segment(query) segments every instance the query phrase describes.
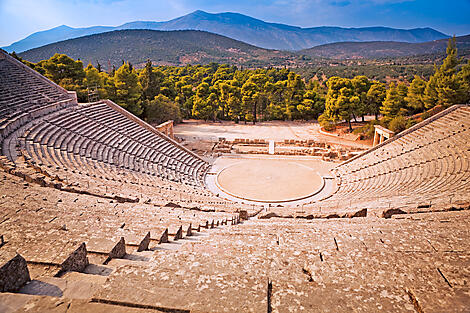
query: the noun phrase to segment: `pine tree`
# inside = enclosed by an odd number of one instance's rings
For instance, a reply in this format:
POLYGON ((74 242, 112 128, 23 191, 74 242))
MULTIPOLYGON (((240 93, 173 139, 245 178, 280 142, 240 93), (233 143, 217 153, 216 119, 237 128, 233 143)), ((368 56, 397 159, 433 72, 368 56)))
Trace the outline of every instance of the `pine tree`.
POLYGON ((212 119, 214 116, 215 109, 213 105, 209 100, 209 96, 211 95, 209 83, 202 82, 202 83, 198 85, 193 101, 192 115, 197 118, 207 120, 212 119))
POLYGON ((116 88, 116 102, 124 108, 133 114, 137 116, 141 116, 143 112, 140 99, 141 95, 141 88, 138 81, 138 77, 135 70, 130 70, 128 63, 124 63, 116 72, 114 76, 114 81, 116 88))
POLYGON ((404 84, 399 84, 398 86, 393 83, 391 83, 388 90, 387 89, 386 97, 380 110, 380 113, 384 115, 387 118, 392 118, 398 115, 402 115, 403 111, 406 107, 406 103, 404 97, 405 99, 406 94, 403 87, 400 86, 404 84))
POLYGON ((179 123, 181 120, 181 114, 178 106, 172 101, 165 96, 160 94, 150 101, 148 100, 144 100, 146 110, 145 114, 146 120, 150 123, 156 124, 160 124, 169 120, 173 120, 175 123, 179 123))
POLYGON ((139 81, 142 87, 142 95, 143 99, 151 100, 155 98, 160 92, 160 85, 163 79, 161 71, 155 71, 150 60, 148 60, 144 69, 140 71, 139 76, 139 81))
POLYGON ((84 85, 88 87, 94 87, 92 86, 102 87, 101 78, 97 69, 93 67, 94 66, 90 63, 85 69, 85 76, 84 85))
POLYGON ((438 99, 437 85, 438 77, 437 73, 438 69, 435 65, 435 74, 432 75, 426 85, 423 98, 426 110, 427 109, 429 109, 437 105, 438 99))
POLYGON ((437 105, 449 106, 451 105, 461 103, 466 99, 464 87, 461 83, 457 74, 457 68, 459 61, 457 55, 456 39, 454 37, 449 40, 446 51, 447 55, 442 64, 431 77, 425 89, 425 104, 426 108, 431 108, 437 105))
POLYGON ((425 92, 426 86, 426 82, 420 77, 416 75, 415 76, 409 87, 407 95, 404 100, 408 103, 409 107, 413 108, 416 112, 422 112, 425 108, 424 94, 425 92))
POLYGON ((458 74, 458 78, 462 86, 463 92, 462 103, 467 104, 470 102, 470 59, 461 69, 459 73, 458 74))
POLYGON ((359 98, 359 102, 357 107, 354 113, 354 117, 358 116, 362 116, 362 121, 364 121, 364 115, 371 113, 367 101, 367 94, 372 84, 369 79, 365 76, 356 76, 351 80, 354 90, 355 95, 359 98))
POLYGON ((251 121, 254 125, 256 122, 256 111, 257 99, 259 91, 258 85, 253 82, 248 80, 242 87, 241 91, 242 95, 242 111, 244 112, 246 121, 251 121))
POLYGON ((327 81, 328 91, 326 98, 325 110, 323 120, 330 120, 336 123, 342 120, 346 120, 349 126, 349 130, 352 131, 351 119, 358 106, 360 99, 354 92, 354 88, 350 79, 337 77, 332 77, 327 81))
POLYGON ((385 99, 386 93, 386 89, 384 84, 380 82, 374 81, 376 82, 373 82, 370 88, 367 93, 366 98, 368 109, 370 113, 375 115, 375 119, 378 120, 378 115, 380 112, 380 108, 382 104, 385 99))

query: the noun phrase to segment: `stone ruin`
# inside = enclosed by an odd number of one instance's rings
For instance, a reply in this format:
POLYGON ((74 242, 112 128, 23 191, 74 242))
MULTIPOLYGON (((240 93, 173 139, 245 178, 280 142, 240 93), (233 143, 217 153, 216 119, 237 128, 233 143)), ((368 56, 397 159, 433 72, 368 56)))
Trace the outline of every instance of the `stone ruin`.
POLYGON ((0 56, 0 179, 0 312, 360 312, 468 312, 470 308, 469 282, 470 176, 470 107, 463 105, 453 106, 374 147, 336 166, 332 173, 335 189, 323 199, 297 207, 243 205, 220 198, 207 190, 203 180, 211 168, 208 162, 108 100, 79 105, 74 94, 61 88, 1 51, 0 56))
MULTIPOLYGON (((323 160, 328 161, 343 161, 353 157, 365 151, 364 149, 351 147, 323 142, 319 142, 312 140, 299 140, 287 139, 285 140, 275 142, 275 155, 283 155, 312 156, 319 157, 323 160)), ((249 139, 237 138, 233 140, 228 140, 225 138, 220 138, 213 149, 213 153, 218 154, 229 154, 233 153, 238 154, 269 154, 269 140, 263 139, 249 139)))

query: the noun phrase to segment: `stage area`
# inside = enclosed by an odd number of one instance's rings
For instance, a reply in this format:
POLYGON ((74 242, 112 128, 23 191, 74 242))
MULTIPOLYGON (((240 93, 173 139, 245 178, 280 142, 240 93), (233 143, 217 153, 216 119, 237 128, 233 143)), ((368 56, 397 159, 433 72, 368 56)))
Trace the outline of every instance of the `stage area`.
POLYGON ((215 122, 207 122, 195 120, 185 120, 184 123, 178 124, 174 126, 174 134, 179 138, 184 139, 186 143, 198 143, 207 141, 212 142, 217 142, 219 138, 224 138, 230 141, 237 139, 263 139, 267 141, 272 140, 279 142, 286 140, 313 140, 316 142, 326 142, 330 144, 341 145, 360 148, 371 148, 362 142, 349 140, 334 136, 328 136, 319 132, 320 128, 319 123, 292 121, 276 121, 260 122, 255 125, 241 123, 237 124, 229 121, 215 122))
POLYGON ((320 192, 324 186, 323 176, 329 176, 329 170, 334 164, 311 158, 292 158, 288 157, 284 158, 269 157, 263 158, 240 158, 222 157, 217 160, 215 165, 211 171, 215 178, 216 185, 223 192, 236 198, 250 201, 270 203, 295 201, 301 199, 307 198, 320 192))

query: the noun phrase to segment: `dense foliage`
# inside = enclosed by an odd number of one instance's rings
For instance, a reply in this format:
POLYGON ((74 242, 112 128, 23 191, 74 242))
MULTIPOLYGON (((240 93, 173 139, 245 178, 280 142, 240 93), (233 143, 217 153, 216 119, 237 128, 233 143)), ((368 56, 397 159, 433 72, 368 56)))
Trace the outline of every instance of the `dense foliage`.
MULTIPOLYGON (((328 89, 325 110, 319 120, 322 125, 328 128, 343 120, 348 121, 350 130, 352 130, 350 120, 365 114, 375 114, 376 118, 379 112, 383 117, 380 123, 396 132, 402 131, 417 122, 412 116, 438 106, 445 108, 454 104, 468 103, 470 99, 470 84, 469 79, 470 61, 458 70, 460 61, 457 57, 457 50, 454 38, 449 40, 447 50, 447 56, 443 61, 442 65, 434 67, 434 72, 427 81, 418 76, 415 77, 409 86, 402 82, 397 84, 390 83, 387 90, 384 84, 376 81, 370 82, 366 76, 358 76, 352 79, 336 77, 331 77, 327 82, 328 89)), ((370 127, 364 127, 365 132, 370 133, 370 127)))
MULTIPOLYGON (((448 44, 446 57, 440 66, 435 66, 428 80, 417 75, 410 83, 402 82, 386 84, 363 75, 356 76, 352 78, 332 76, 323 85, 314 79, 306 82, 299 75, 289 69, 268 68, 250 69, 239 69, 234 66, 212 63, 207 65, 165 66, 154 67, 149 60, 143 69, 137 70, 127 61, 110 73, 103 72, 99 63, 96 68, 90 64, 84 69, 81 61, 76 61, 65 55, 57 54, 49 59, 35 63, 26 63, 57 83, 70 90, 76 90, 80 102, 87 102, 87 89, 96 89, 101 98, 109 98, 134 114, 150 122, 158 123, 172 118, 177 122, 184 118, 194 118, 208 120, 228 120, 250 122, 269 120, 317 119, 326 129, 334 128, 339 122, 347 121, 352 132, 351 120, 368 115, 383 116, 381 123, 395 131, 400 131, 417 122, 409 117, 438 106, 445 107, 459 103, 466 103, 470 101, 470 62, 462 66, 462 60, 458 59, 455 39, 451 39, 448 44)), ((371 127, 365 127, 366 132, 370 132, 371 127)))

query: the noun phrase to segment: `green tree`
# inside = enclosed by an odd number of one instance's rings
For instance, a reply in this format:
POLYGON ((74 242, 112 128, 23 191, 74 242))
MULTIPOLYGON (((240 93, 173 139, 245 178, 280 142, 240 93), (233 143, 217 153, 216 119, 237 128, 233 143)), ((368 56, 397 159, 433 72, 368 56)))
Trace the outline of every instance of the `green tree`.
POLYGON ((356 109, 353 113, 354 118, 356 118, 356 115, 362 117, 362 121, 364 122, 364 116, 370 112, 367 100, 367 94, 372 84, 369 79, 365 76, 356 76, 351 80, 354 90, 354 94, 359 98, 359 102, 356 109))
POLYGON ((408 103, 409 107, 413 108, 415 112, 421 112, 425 109, 425 105, 424 94, 426 87, 426 82, 420 77, 416 75, 415 76, 409 87, 407 95, 404 100, 408 103))
POLYGON ((406 129, 407 127, 407 118, 402 115, 397 115, 391 119, 388 125, 388 128, 393 131, 393 132, 398 133, 406 129))
POLYGON ((113 101, 116 101, 117 95, 115 82, 114 84, 114 76, 108 75, 108 74, 104 72, 100 72, 99 74, 103 83, 103 92, 104 90, 103 96, 100 97, 103 99, 109 99, 113 101))
POLYGON ((458 74, 458 78, 462 86, 463 91, 462 102, 462 103, 467 104, 470 102, 470 59, 461 69, 459 73, 458 74))
POLYGON ((128 64, 124 63, 115 73, 114 78, 114 82, 116 89, 116 103, 118 104, 133 114, 137 116, 141 116, 143 112, 140 99, 141 95, 141 88, 138 81, 138 77, 134 69, 132 71, 128 64))
POLYGON ((209 83, 203 82, 196 88, 196 93, 193 100, 193 104, 192 115, 197 118, 207 120, 214 118, 216 112, 216 108, 209 98, 211 94, 209 83))
POLYGON ((256 122, 256 107, 259 88, 256 84, 248 80, 242 87, 241 91, 242 97, 242 110, 245 115, 244 117, 246 121, 252 121, 254 125, 256 122))
POLYGON ((446 51, 447 55, 442 64, 431 77, 425 89, 425 104, 426 108, 431 108, 437 105, 449 106, 451 105, 460 103, 465 100, 466 96, 464 87, 457 74, 457 68, 459 61, 457 55, 456 39, 454 38, 449 39, 446 51))
POLYGON ((380 107, 381 107, 386 95, 386 89, 384 84, 380 82, 376 81, 374 81, 371 86, 367 93, 366 98, 368 109, 370 113, 375 115, 375 119, 378 120, 378 115, 380 112, 380 107))
POLYGON ((268 93, 268 98, 269 104, 267 109, 267 113, 270 119, 282 120, 287 118, 286 111, 286 99, 288 98, 287 93, 287 80, 282 80, 275 83, 268 82, 265 86, 268 93))
POLYGON ((228 115, 229 111, 229 100, 231 96, 231 91, 232 89, 230 85, 225 81, 220 82, 218 81, 217 85, 216 83, 216 87, 218 90, 220 107, 222 118, 225 119, 228 115))
POLYGON ((241 119, 242 109, 242 104, 241 87, 239 86, 239 82, 235 79, 228 81, 229 83, 230 88, 229 92, 229 96, 227 100, 227 106, 228 112, 227 114, 230 119, 237 122, 241 119))
POLYGON ((437 105, 438 99, 437 84, 438 78, 437 71, 437 67, 435 67, 435 74, 431 76, 426 85, 423 98, 426 110, 427 109, 429 109, 437 105))
POLYGON ((107 98, 107 93, 104 84, 104 79, 107 74, 102 72, 99 72, 97 68, 93 67, 90 63, 85 69, 85 73, 84 86, 85 86, 92 89, 96 88, 99 94, 100 99, 104 99, 107 98))
POLYGON ((179 123, 181 120, 181 115, 180 110, 177 104, 165 96, 160 94, 152 100, 146 100, 144 101, 146 120, 150 123, 156 124, 160 124, 169 120, 173 120, 175 123, 179 123))
POLYGON ((85 86, 96 86, 101 87, 102 85, 102 80, 98 70, 90 63, 85 69, 85 78, 84 82, 85 86))
POLYGON ((304 95, 301 104, 297 105, 297 110, 302 118, 306 120, 312 119, 317 119, 320 114, 324 111, 325 105, 325 100, 316 88, 311 90, 307 90, 304 95))
POLYGON ((325 111, 323 114, 322 120, 327 121, 332 121, 335 123, 342 120, 346 120, 348 122, 349 130, 352 131, 351 119, 354 112, 355 112, 360 101, 359 97, 355 94, 353 85, 350 79, 337 77, 332 77, 327 81, 328 91, 326 98, 325 111))
POLYGON ((289 72, 288 77, 286 84, 285 95, 285 114, 288 119, 291 120, 299 117, 299 114, 297 114, 297 107, 303 102, 303 98, 305 87, 304 83, 299 75, 293 72, 289 72))
POLYGON ((86 88, 84 85, 85 72, 83 68, 83 64, 80 60, 76 61, 64 54, 56 54, 47 60, 39 63, 43 70, 43 75, 68 90, 76 91, 79 102, 87 102, 87 95, 86 88))
POLYGON ((140 71, 139 76, 139 82, 142 87, 142 98, 147 100, 152 99, 159 94, 161 82, 163 81, 163 73, 159 71, 154 69, 150 60, 148 60, 146 64, 144 69, 140 71))
MULTIPOLYGON (((193 104, 192 99, 193 101, 193 89, 192 85, 181 85, 183 86, 178 86, 179 92, 178 90, 178 95, 175 99, 175 100, 179 105, 181 109, 182 115, 186 118, 187 118, 191 117, 192 113, 193 104)), ((185 83, 180 81, 180 82, 177 82, 182 84, 185 83)))
POLYGON ((386 97, 380 110, 380 113, 384 115, 388 120, 398 115, 402 115, 406 109, 406 103, 405 99, 406 93, 403 87, 400 87, 404 84, 399 84, 398 86, 393 83, 391 83, 388 90, 387 89, 386 97))

